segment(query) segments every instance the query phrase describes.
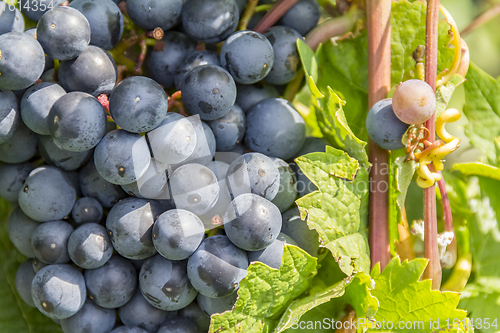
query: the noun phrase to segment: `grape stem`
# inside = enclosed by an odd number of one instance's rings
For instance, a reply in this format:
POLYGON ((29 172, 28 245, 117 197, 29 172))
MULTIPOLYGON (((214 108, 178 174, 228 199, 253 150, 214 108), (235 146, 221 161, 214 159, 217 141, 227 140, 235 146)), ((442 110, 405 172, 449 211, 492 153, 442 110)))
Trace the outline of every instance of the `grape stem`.
MULTIPOLYGON (((437 239, 438 236, 437 229, 436 193, 435 184, 424 190, 424 231, 425 235, 424 248, 424 255, 429 261, 422 278, 432 280, 432 289, 439 290, 441 283, 442 276, 437 239)), ((439 10, 440 0, 427 0, 426 33, 425 80, 436 92, 437 68, 438 46, 438 30, 439 10)), ((435 118, 433 115, 426 123, 426 127, 430 133, 428 140, 432 143, 435 141, 435 118)))
MULTIPOLYGON (((368 97, 369 107, 387 96, 391 85, 391 29, 390 25, 391 7, 391 0, 368 0, 367 5, 368 56, 368 97)), ((390 254, 388 220, 388 194, 387 187, 389 183, 388 173, 381 170, 387 170, 389 163, 389 152, 381 148, 370 140, 369 145, 369 159, 373 166, 370 171, 369 224, 369 238, 371 261, 372 268, 378 262, 383 270, 390 260, 390 254)))
POLYGON ((246 30, 249 22, 254 13, 255 13, 257 5, 259 0, 249 0, 248 5, 247 3, 246 9, 240 21, 239 30, 246 30))
POLYGON ((257 25, 254 29, 254 31, 261 33, 265 32, 267 30, 279 20, 298 0, 279 0, 267 13, 257 25))
POLYGON ((500 4, 496 4, 491 8, 488 9, 484 12, 475 18, 461 33, 462 37, 464 37, 479 27, 485 24, 497 16, 500 15, 500 4))

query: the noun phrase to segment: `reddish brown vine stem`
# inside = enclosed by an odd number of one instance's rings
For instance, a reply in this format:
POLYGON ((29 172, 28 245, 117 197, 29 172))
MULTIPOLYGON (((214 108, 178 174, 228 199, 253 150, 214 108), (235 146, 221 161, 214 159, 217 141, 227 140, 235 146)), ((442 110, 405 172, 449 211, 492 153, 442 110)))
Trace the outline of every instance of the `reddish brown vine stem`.
POLYGON ((261 33, 265 32, 267 30, 281 18, 287 10, 295 4, 299 0, 279 0, 268 12, 256 26, 255 25, 254 31, 261 33))
MULTIPOLYGON (((368 101, 370 107, 380 100, 386 98, 391 86, 391 36, 390 28, 391 0, 367 0, 368 62, 368 101)), ((381 148, 370 140, 369 145, 369 159, 373 166, 370 171, 369 228, 369 238, 372 268, 378 261, 383 270, 390 260, 388 220, 388 190, 389 182, 388 178, 389 152, 381 148)))
MULTIPOLYGON (((437 240, 437 222, 436 199, 436 189, 434 185, 424 190, 424 229, 425 234, 424 255, 429 261, 423 276, 424 279, 432 279, 432 288, 438 290, 440 287, 442 274, 437 240)), ((438 45, 438 38, 439 0, 427 0, 427 6, 426 29, 426 45, 425 68, 425 81, 436 91, 437 67, 438 45)), ((426 122, 426 126, 429 130, 430 134, 428 139, 431 143, 435 141, 435 117, 433 116, 426 122)))

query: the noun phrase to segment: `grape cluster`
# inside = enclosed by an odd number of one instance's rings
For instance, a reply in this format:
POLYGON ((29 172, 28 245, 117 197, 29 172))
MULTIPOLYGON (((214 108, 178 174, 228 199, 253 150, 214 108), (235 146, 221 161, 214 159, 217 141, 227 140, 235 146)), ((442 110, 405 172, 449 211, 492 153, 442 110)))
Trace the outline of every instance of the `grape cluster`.
POLYGON ((8 223, 8 233, 13 245, 28 259, 18 268, 15 285, 21 298, 60 325, 65 333, 207 332, 211 315, 229 310, 235 305, 238 287, 253 260, 279 269, 285 244, 297 245, 317 257, 319 248, 318 237, 301 219, 294 200, 316 189, 292 162, 293 158, 313 151, 325 151, 325 140, 306 137, 306 124, 292 104, 280 97, 284 85, 292 80, 301 68, 296 42, 318 23, 320 13, 317 1, 301 0, 286 12, 279 22, 264 33, 237 29, 248 0, 78 0, 71 1, 22 0, 18 6, 26 17, 38 22, 36 28, 24 32, 24 18, 16 7, 0 1, 4 13, 0 17, 0 197, 12 203, 13 210, 8 223), (133 29, 138 37, 161 31, 163 36, 153 40, 145 37, 119 55, 116 50, 131 40, 123 34, 133 29), (136 60, 145 75, 119 69, 136 60))

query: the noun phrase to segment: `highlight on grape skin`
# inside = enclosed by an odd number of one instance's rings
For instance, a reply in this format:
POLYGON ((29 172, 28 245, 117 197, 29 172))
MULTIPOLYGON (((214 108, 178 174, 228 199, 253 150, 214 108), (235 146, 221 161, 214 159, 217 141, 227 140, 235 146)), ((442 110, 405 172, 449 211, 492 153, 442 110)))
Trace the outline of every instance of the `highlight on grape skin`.
POLYGON ((421 80, 412 79, 401 83, 396 89, 392 98, 393 102, 393 107, 395 115, 403 122, 410 125, 413 125, 425 122, 434 115, 436 107, 436 97, 432 88, 425 82, 421 80))

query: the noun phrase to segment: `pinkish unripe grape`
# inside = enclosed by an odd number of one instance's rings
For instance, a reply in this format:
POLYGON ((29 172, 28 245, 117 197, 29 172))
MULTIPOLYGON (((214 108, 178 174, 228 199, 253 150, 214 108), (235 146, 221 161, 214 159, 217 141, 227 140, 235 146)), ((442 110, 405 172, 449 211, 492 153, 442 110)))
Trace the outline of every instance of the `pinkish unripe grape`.
POLYGON ((392 99, 392 104, 394 112, 401 121, 407 124, 419 124, 425 122, 434 114, 436 107, 436 97, 432 88, 424 81, 413 79, 401 83, 397 88, 392 99))

